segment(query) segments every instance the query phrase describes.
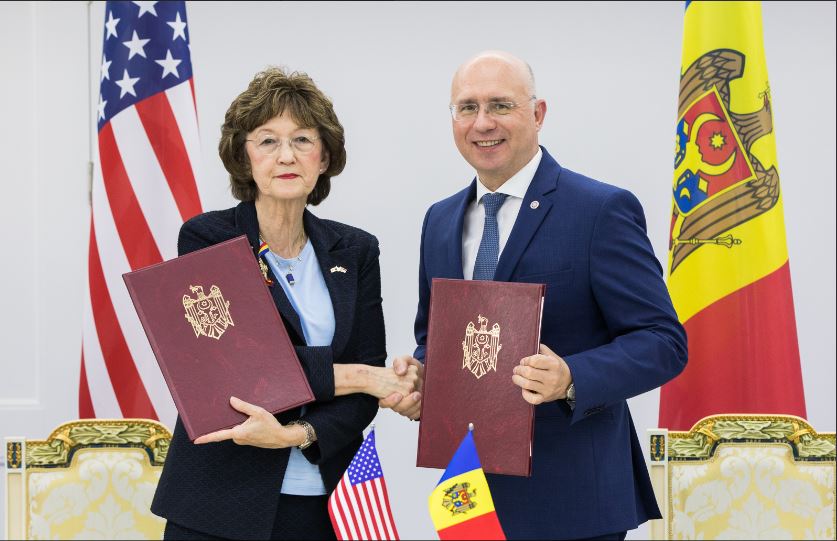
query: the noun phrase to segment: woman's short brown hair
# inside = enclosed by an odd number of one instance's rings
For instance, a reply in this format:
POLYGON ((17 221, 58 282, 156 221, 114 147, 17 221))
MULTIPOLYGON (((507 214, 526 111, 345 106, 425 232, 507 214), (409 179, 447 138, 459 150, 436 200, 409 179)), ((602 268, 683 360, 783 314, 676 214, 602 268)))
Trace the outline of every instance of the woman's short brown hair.
POLYGON ((330 178, 342 172, 346 161, 344 130, 335 113, 331 100, 322 93, 307 74, 300 72, 287 73, 279 67, 271 67, 256 74, 246 90, 234 99, 226 112, 219 144, 219 155, 230 177, 232 195, 238 200, 249 201, 255 200, 259 192, 253 177, 247 153, 244 147, 247 134, 276 116, 287 112, 300 127, 317 129, 329 160, 327 169, 320 175, 313 190, 308 196, 307 203, 317 205, 327 197, 330 191, 330 178))

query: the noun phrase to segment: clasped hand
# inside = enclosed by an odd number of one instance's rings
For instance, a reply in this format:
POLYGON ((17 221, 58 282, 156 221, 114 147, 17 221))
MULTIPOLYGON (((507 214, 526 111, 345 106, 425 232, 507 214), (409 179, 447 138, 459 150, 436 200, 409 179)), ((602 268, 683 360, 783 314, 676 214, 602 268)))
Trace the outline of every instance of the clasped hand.
POLYGON ((419 362, 419 366, 411 365, 404 365, 394 362, 393 368, 381 367, 364 367, 360 368, 361 375, 365 377, 366 383, 363 391, 379 399, 383 399, 394 394, 401 396, 408 396, 415 390, 421 390, 421 374, 418 367, 424 368, 419 362))
POLYGON ((405 392, 394 392, 388 395, 384 395, 379 402, 380 408, 389 408, 403 416, 415 420, 419 419, 421 408, 422 391, 424 376, 424 364, 411 356, 410 355, 397 357, 393 361, 392 370, 396 375, 403 376, 410 374, 415 374, 414 385, 414 390, 405 392))

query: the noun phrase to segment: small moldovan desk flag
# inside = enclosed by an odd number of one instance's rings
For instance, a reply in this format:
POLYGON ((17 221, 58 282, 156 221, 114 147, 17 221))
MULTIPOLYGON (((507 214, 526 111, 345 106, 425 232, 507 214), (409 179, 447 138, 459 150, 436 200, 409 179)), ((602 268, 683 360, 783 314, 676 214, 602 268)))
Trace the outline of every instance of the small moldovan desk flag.
POLYGON ((440 539, 477 539, 506 540, 505 535, 498 520, 485 475, 481 466, 472 434, 469 430, 428 500, 429 511, 440 539))

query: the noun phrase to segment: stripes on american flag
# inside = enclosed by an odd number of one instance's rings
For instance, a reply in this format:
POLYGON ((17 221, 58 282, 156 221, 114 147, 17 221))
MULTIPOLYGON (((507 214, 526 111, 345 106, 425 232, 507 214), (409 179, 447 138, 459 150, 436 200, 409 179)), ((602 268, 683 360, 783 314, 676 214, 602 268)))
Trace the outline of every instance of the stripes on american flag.
POLYGON ((202 211, 196 181, 200 151, 185 2, 106 2, 98 113, 98 157, 94 162, 89 250, 88 291, 84 312, 79 405, 79 417, 134 417, 158 419, 172 428, 176 415, 175 407, 124 284, 121 274, 177 257, 177 236, 181 223, 202 211))
POLYGON ((329 499, 329 512, 337 539, 344 540, 399 540, 388 498, 387 490, 375 444, 375 433, 373 428, 367 436, 329 499))

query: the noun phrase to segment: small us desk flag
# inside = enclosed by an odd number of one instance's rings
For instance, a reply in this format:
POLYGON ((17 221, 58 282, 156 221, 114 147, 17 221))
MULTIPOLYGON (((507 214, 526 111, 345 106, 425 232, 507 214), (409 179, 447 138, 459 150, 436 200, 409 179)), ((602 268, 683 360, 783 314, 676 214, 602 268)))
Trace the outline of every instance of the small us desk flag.
POLYGON ((497 516, 484 472, 481 467, 472 433, 470 429, 455 453, 448 466, 428 500, 429 512, 440 539, 449 540, 502 540, 506 538, 497 516))
POLYGON ((344 540, 399 540, 388 498, 387 489, 375 444, 375 433, 374 428, 368 434, 333 493, 329 498, 328 510, 337 539, 344 540))
POLYGON ((771 97, 762 37, 761 5, 757 2, 692 2, 687 2, 685 9, 670 235, 668 287, 677 313, 688 334, 689 361, 684 373, 661 388, 659 426, 685 431, 704 416, 722 413, 773 413, 806 416, 783 212, 783 200, 777 163, 771 97))
POLYGON ((88 293, 85 301, 79 399, 79 417, 133 417, 157 419, 173 427, 176 410, 122 280, 122 274, 177 256, 176 238, 183 222, 202 211, 194 173, 200 160, 198 132, 185 5, 184 1, 158 2, 106 2, 97 118, 98 136, 98 158, 94 162, 88 266, 88 293))

